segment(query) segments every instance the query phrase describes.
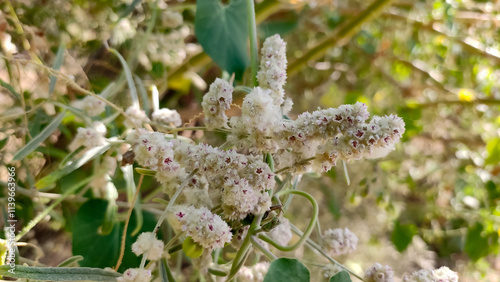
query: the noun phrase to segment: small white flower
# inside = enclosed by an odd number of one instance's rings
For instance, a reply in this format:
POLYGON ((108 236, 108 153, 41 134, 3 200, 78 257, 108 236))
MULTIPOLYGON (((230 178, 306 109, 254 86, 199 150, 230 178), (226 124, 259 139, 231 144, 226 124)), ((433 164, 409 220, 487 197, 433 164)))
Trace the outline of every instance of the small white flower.
POLYGON ((87 96, 81 100, 75 101, 74 104, 75 107, 82 110, 83 111, 88 115, 92 117, 95 116, 99 115, 103 112, 105 111, 105 107, 106 105, 104 102, 97 98, 93 96, 87 96))
POLYGON ((353 233, 347 228, 343 229, 338 228, 336 229, 329 229, 324 233, 323 239, 331 255, 333 256, 345 254, 352 252, 357 249, 358 240, 357 236, 353 233))
POLYGON ((284 92, 283 87, 286 81, 286 69, 287 65, 286 50, 286 41, 285 43, 277 33, 276 35, 266 38, 261 49, 261 54, 260 69, 257 75, 258 82, 261 87, 271 90, 270 94, 275 104, 279 106, 283 103, 284 92))
POLYGON ((92 127, 82 128, 77 128, 77 134, 73 141, 70 145, 70 149, 74 150, 81 146, 88 148, 92 148, 100 146, 106 143, 105 135, 107 131, 105 125, 100 122, 93 122, 92 127))
POLYGON ((127 281, 138 282, 147 282, 151 281, 151 272, 150 270, 135 268, 131 268, 126 270, 123 274, 123 276, 117 278, 117 281, 123 282, 127 281))
POLYGON ((173 207, 168 216, 169 222, 176 232, 185 232, 186 236, 190 236, 193 240, 204 248, 211 250, 224 247, 225 244, 230 242, 232 237, 231 229, 221 217, 213 213, 208 209, 204 207, 198 209, 193 206, 178 205, 173 207))
POLYGON ((228 82, 222 79, 217 78, 210 86, 209 92, 204 95, 202 104, 203 110, 205 117, 204 121, 208 129, 222 128, 227 127, 227 121, 228 119, 225 113, 225 111, 229 109, 232 102, 232 95, 233 89, 232 85, 228 82))
POLYGON ((411 275, 405 275, 402 282, 458 282, 458 277, 457 273, 451 270, 447 267, 444 266, 440 268, 433 270, 427 270, 425 269, 413 272, 411 275))
POLYGON ((168 28, 176 28, 183 24, 183 18, 181 13, 177 12, 169 11, 165 11, 167 12, 162 13, 162 20, 163 26, 167 27, 168 28))
POLYGON ((171 110, 166 108, 162 108, 152 113, 152 117, 153 121, 165 124, 167 125, 172 124, 177 127, 181 125, 182 123, 181 117, 180 117, 179 113, 175 110, 171 110))
POLYGON ((147 116, 144 111, 139 109, 139 108, 134 106, 130 106, 125 112, 132 120, 132 121, 127 118, 124 122, 124 125, 129 128, 133 128, 136 126, 134 125, 141 126, 145 122, 150 122, 150 120, 147 116))
POLYGON ((238 272, 236 276, 238 281, 247 282, 259 282, 264 281, 264 277, 265 277, 268 271, 269 267, 269 263, 267 262, 260 262, 250 267, 243 266, 238 272))
POLYGON ((365 281, 368 282, 393 282, 394 280, 394 271, 388 266, 384 266, 378 263, 376 263, 366 271, 365 276, 365 281))
POLYGON ((147 253, 147 260, 157 260, 162 257, 164 244, 161 240, 157 239, 155 235, 151 232, 145 232, 140 234, 136 242, 132 246, 132 251, 138 256, 147 253))

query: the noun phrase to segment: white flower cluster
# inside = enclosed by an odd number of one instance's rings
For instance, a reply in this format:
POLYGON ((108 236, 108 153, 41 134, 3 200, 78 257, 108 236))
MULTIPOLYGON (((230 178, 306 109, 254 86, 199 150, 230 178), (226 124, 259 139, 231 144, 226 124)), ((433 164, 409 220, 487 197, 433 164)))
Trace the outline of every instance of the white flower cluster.
POLYGON ((172 11, 166 11, 162 13, 162 15, 161 20, 164 27, 171 28, 176 28, 182 25, 183 23, 183 18, 181 13, 172 11))
POLYGON ((358 237, 347 228, 343 229, 338 228, 336 229, 329 229, 324 233, 323 240, 330 254, 334 256, 345 254, 352 252, 357 248, 358 241, 358 237))
POLYGON ((242 113, 240 117, 232 117, 230 121, 232 132, 228 137, 228 141, 240 148, 249 148, 253 151, 257 152, 261 151, 274 152, 278 149, 278 141, 275 137, 279 130, 277 127, 283 121, 279 106, 275 105, 271 95, 271 90, 256 87, 244 98, 242 106, 242 113))
POLYGON ((132 244, 131 249, 132 247, 132 252, 138 256, 147 253, 147 260, 157 260, 161 258, 163 254, 163 249, 164 245, 163 241, 157 239, 155 235, 151 232, 145 232, 140 234, 136 242, 132 244))
MULTIPOLYGON (((254 153, 268 152, 272 153, 277 169, 289 167, 299 171, 313 170, 318 171, 327 171, 339 160, 349 161, 364 158, 379 158, 388 154, 400 139, 405 130, 403 120, 397 116, 391 115, 382 117, 374 116, 371 120, 365 104, 359 102, 353 105, 344 105, 340 107, 303 113, 295 120, 284 119, 282 115, 286 113, 292 104, 285 101, 283 87, 286 81, 286 44, 277 34, 266 39, 261 50, 260 70, 258 74, 259 87, 255 87, 243 100, 241 116, 231 117, 229 123, 231 132, 228 137, 228 142, 240 149, 244 149, 254 153)), ((224 81, 218 80, 211 85, 209 93, 205 94, 203 106, 207 128, 226 127, 227 118, 224 111, 230 107, 228 103, 226 108, 219 104, 217 99, 221 96, 221 89, 229 88, 229 85, 222 87, 224 81)), ((223 101, 231 100, 230 91, 226 91, 223 101)))
POLYGON ((259 214, 267 211, 271 203, 268 191, 274 188, 274 175, 267 164, 262 161, 260 157, 248 156, 239 154, 232 150, 225 151, 203 144, 195 145, 184 143, 178 140, 166 140, 162 133, 137 130, 130 134, 128 139, 134 146, 135 158, 139 164, 157 171, 156 179, 167 186, 167 193, 172 194, 177 186, 187 175, 187 171, 200 170, 190 182, 190 189, 187 189, 184 194, 188 203, 197 206, 202 206, 199 201, 193 201, 197 199, 202 200, 205 206, 211 207, 210 203, 221 204, 224 211, 224 217, 230 220, 243 219, 250 213, 259 214), (189 193, 193 197, 186 197, 185 193, 189 193))
POLYGON ((211 250, 224 247, 225 244, 230 242, 232 237, 231 229, 221 217, 213 213, 208 209, 204 207, 198 209, 193 206, 178 205, 173 207, 168 216, 169 223, 176 232, 185 232, 187 236, 190 236, 193 240, 204 248, 211 250))
POLYGON ((105 111, 105 107, 106 105, 104 102, 93 96, 87 96, 81 100, 78 100, 73 103, 73 106, 83 111, 88 115, 92 117, 95 116, 99 115, 103 112, 105 111))
POLYGON ((284 102, 284 91, 283 87, 286 82, 286 70, 287 66, 286 49, 286 42, 284 42, 278 34, 267 38, 264 42, 261 51, 260 69, 257 75, 257 77, 260 87, 271 90, 270 94, 276 105, 279 106, 284 102))
POLYGON ((88 148, 92 148, 100 146, 105 144, 106 142, 105 136, 107 131, 106 127, 103 123, 99 122, 93 122, 92 127, 82 128, 78 128, 76 136, 72 142, 69 146, 71 150, 75 150, 81 146, 88 148))
POLYGON ((147 282, 151 281, 151 272, 150 270, 135 268, 131 268, 126 270, 123 274, 123 276, 117 278, 117 281, 122 282, 128 281, 137 282, 147 282))
POLYGON ((421 270, 414 272, 410 275, 406 275, 403 279, 403 282, 458 282, 458 277, 457 273, 451 270, 447 267, 444 266, 440 268, 433 270, 421 270))
POLYGON ((208 129, 212 130, 213 129, 223 127, 227 127, 227 123, 228 119, 225 113, 225 111, 229 109, 232 102, 232 96, 233 88, 230 83, 224 80, 217 78, 210 86, 209 92, 204 95, 202 104, 203 110, 205 117, 204 121, 208 129))
POLYGON ((384 266, 378 263, 376 263, 366 271, 365 276, 365 281, 368 282, 393 282, 394 280, 394 271, 388 266, 384 266))
POLYGON ((130 106, 125 112, 132 120, 126 119, 125 118, 124 125, 129 128, 133 128, 136 126, 134 125, 141 126, 145 122, 150 122, 150 119, 149 119, 144 111, 135 106, 130 106))
POLYGON ((250 267, 243 266, 238 272, 236 276, 237 277, 237 281, 246 282, 253 282, 264 281, 265 275, 267 274, 269 267, 269 263, 267 262, 260 262, 250 267))
POLYGON ((162 108, 152 113, 152 117, 153 121, 167 125, 173 124, 173 125, 177 127, 181 125, 182 123, 181 117, 180 117, 179 113, 175 110, 171 110, 167 108, 162 108))

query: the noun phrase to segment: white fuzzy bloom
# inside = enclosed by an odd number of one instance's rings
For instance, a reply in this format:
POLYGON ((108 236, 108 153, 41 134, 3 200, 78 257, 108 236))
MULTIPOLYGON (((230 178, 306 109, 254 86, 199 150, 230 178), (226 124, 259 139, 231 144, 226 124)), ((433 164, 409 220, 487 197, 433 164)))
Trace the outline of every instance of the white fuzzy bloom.
POLYGON ((176 232, 184 231, 186 235, 191 237, 193 240, 204 248, 211 250, 224 247, 225 244, 230 242, 232 237, 231 229, 221 217, 213 213, 208 209, 204 207, 198 209, 193 206, 178 205, 173 207, 168 216, 169 222, 176 232))
POLYGON ((133 124, 128 118, 124 120, 124 125, 129 128, 133 128, 135 127, 134 123, 138 126, 143 126, 141 125, 145 122, 150 122, 150 120, 147 116, 144 111, 134 106, 130 106, 125 112, 133 121, 133 124))
POLYGON ((343 229, 338 228, 336 229, 329 229, 324 233, 323 239, 328 249, 330 254, 333 256, 345 254, 352 252, 357 248, 358 241, 358 237, 347 228, 343 229))
POLYGON ((213 129, 218 128, 227 127, 227 123, 228 119, 225 113, 225 111, 229 109, 232 102, 232 95, 233 89, 232 85, 228 82, 222 79, 217 78, 210 86, 209 92, 204 95, 202 104, 203 110, 205 117, 204 121, 208 129, 213 129))
POLYGON ((458 282, 458 277, 457 273, 451 270, 447 267, 444 266, 440 268, 433 270, 421 270, 413 272, 411 275, 405 275, 402 282, 458 282))
POLYGON ((164 26, 168 28, 176 28, 182 25, 183 23, 183 18, 181 13, 177 12, 169 11, 167 11, 162 13, 162 20, 163 26, 164 26))
POLYGON ((105 135, 107 131, 105 125, 100 122, 93 122, 92 127, 84 128, 77 128, 77 134, 72 142, 69 146, 71 150, 74 150, 81 146, 88 148, 92 148, 100 146, 106 143, 105 135))
POLYGON ((115 46, 119 45, 123 43, 128 39, 133 38, 136 33, 137 28, 136 28, 135 24, 132 24, 131 21, 126 18, 122 18, 115 26, 113 30, 112 35, 110 39, 111 45, 115 46))
POLYGON ((368 269, 365 273, 365 281, 368 282, 393 282, 394 280, 394 271, 388 266, 384 266, 376 262, 373 266, 368 269))
POLYGON ((268 271, 269 267, 269 263, 267 262, 260 262, 250 267, 243 266, 238 272, 236 276, 238 281, 245 282, 255 282, 264 281, 264 278, 268 271))
POLYGON ((157 239, 155 235, 151 232, 145 232, 140 234, 136 242, 132 244, 132 252, 138 256, 147 253, 147 260, 157 260, 162 257, 164 244, 161 240, 157 239))
POLYGON ((76 101, 72 104, 77 108, 80 109, 86 113, 88 115, 92 117, 95 116, 100 115, 101 113, 105 111, 105 107, 106 105, 104 102, 93 96, 87 96, 81 100, 76 101))
POLYGON ((152 113, 152 117, 153 121, 168 125, 172 124, 177 127, 181 125, 182 123, 181 117, 180 117, 179 113, 175 110, 171 110, 166 108, 162 108, 152 113))
POLYGON ((257 77, 260 87, 272 90, 270 94, 276 105, 281 105, 283 102, 284 92, 283 87, 286 81, 286 69, 287 65, 286 50, 286 42, 284 42, 278 34, 266 38, 261 49, 261 54, 260 69, 257 75, 257 77))
POLYGON ((282 121, 281 109, 274 102, 270 94, 271 90, 255 87, 250 93, 245 96, 242 106, 242 113, 240 117, 232 117, 230 123, 234 131, 228 137, 228 141, 240 148, 248 148, 254 151, 260 151, 275 152, 278 144, 275 137, 275 133, 281 131, 282 121))
POLYGON ((150 270, 135 268, 131 268, 126 270, 123 274, 123 276, 117 278, 117 281, 123 282, 127 281, 136 282, 147 282, 151 281, 151 272, 150 270))
POLYGON ((322 164, 324 170, 329 168, 334 165, 338 159, 348 161, 363 158, 379 158, 384 156, 394 149, 395 144, 399 141, 405 130, 403 119, 394 115, 380 117, 376 116, 368 123, 360 124, 345 130, 344 135, 338 136, 327 141, 319 148, 317 159, 319 162, 324 161, 322 164))
POLYGON ((285 218, 280 218, 281 223, 270 231, 268 234, 273 240, 274 241, 283 246, 285 246, 289 243, 293 236, 291 229, 289 220, 285 218))

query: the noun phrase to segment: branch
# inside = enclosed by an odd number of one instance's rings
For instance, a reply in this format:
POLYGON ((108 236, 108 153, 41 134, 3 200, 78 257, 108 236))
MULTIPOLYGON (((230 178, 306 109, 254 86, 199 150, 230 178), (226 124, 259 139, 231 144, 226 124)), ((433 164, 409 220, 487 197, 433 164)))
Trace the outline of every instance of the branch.
POLYGON ((297 59, 288 66, 288 78, 300 70, 300 68, 310 60, 318 59, 325 54, 328 49, 334 46, 343 46, 356 34, 362 25, 381 13, 383 9, 390 4, 394 0, 376 0, 356 17, 351 20, 336 33, 328 37, 307 52, 301 57, 297 59))

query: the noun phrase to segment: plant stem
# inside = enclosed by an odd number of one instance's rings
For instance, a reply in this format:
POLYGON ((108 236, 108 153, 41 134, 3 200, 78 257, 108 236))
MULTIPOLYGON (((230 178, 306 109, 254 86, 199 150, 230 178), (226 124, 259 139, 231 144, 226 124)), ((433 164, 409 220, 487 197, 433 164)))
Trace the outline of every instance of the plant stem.
POLYGON ((260 251, 271 261, 278 259, 278 257, 272 253, 263 246, 256 240, 254 236, 250 236, 252 237, 250 239, 252 244, 260 251))
POLYGON ((356 17, 347 23, 336 33, 326 38, 299 58, 290 64, 288 68, 288 77, 290 77, 301 69, 300 68, 310 60, 318 59, 320 57, 332 46, 343 46, 355 35, 361 26, 363 24, 382 12, 382 9, 392 2, 394 0, 375 0, 372 4, 365 9, 356 17))
POLYGON ((134 204, 137 200, 144 176, 145 175, 141 175, 139 179, 139 182, 129 209, 127 215, 127 219, 126 219, 124 227, 122 236, 120 253, 118 261, 115 267, 115 271, 118 271, 119 267, 121 264, 124 255, 127 231, 131 216, 132 212, 133 211, 135 206, 134 204))
POLYGON ((252 82, 253 86, 257 86, 258 84, 257 80, 258 62, 257 39, 256 23, 255 16, 255 11, 254 0, 246 0, 247 6, 247 19, 249 31, 250 44, 251 64, 251 70, 252 82))
POLYGON ((306 230, 303 234, 295 244, 291 246, 283 246, 275 242, 269 237, 263 234, 259 234, 258 238, 270 244, 276 248, 281 251, 288 252, 295 250, 301 246, 304 242, 310 235, 314 228, 318 217, 319 211, 318 205, 314 198, 306 192, 294 190, 285 190, 276 194, 277 198, 278 197, 285 194, 296 194, 304 197, 310 201, 313 207, 313 212, 312 217, 308 225, 306 230))
POLYGON ((240 248, 237 253, 232 265, 229 277, 228 277, 227 281, 231 281, 231 280, 236 274, 243 264, 246 258, 246 255, 251 245, 251 240, 250 240, 255 230, 260 227, 260 223, 262 219, 262 215, 255 215, 255 216, 250 226, 246 236, 240 248))

